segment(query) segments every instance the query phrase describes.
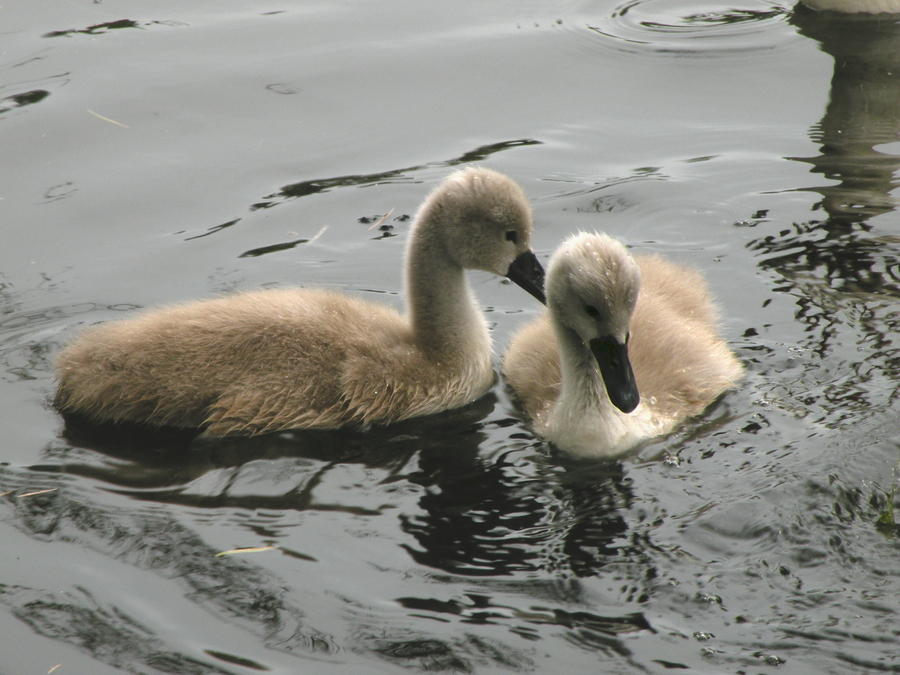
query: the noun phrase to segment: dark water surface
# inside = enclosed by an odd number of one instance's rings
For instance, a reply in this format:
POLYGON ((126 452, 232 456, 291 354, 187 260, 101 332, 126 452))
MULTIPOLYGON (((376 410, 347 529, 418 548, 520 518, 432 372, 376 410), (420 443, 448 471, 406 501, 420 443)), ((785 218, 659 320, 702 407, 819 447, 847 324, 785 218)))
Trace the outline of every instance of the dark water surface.
MULTIPOLYGON (((566 673, 831 673, 900 671, 900 531, 893 520, 900 456, 900 420, 895 399, 900 369, 900 219, 896 210, 900 151, 900 18, 835 18, 759 0, 726 5, 692 0, 448 3, 45 0, 4 4, 0 12, 0 508, 0 675, 19 673, 239 673, 555 672, 566 673), (622 462, 573 462, 531 435, 501 385, 468 409, 369 432, 293 433, 229 442, 67 427, 51 407, 53 355, 84 325, 129 315, 138 308, 263 286, 326 285, 400 306, 400 266, 411 215, 428 190, 455 165, 480 162, 515 177, 535 201, 538 255, 545 260, 567 233, 596 228, 703 270, 720 301, 727 335, 749 370, 745 382, 698 420, 622 462), (241 547, 273 548, 217 557, 216 553, 241 547), (370 224, 393 209, 382 229, 370 224)), ((539 307, 527 295, 487 274, 469 276, 501 347, 539 307)))

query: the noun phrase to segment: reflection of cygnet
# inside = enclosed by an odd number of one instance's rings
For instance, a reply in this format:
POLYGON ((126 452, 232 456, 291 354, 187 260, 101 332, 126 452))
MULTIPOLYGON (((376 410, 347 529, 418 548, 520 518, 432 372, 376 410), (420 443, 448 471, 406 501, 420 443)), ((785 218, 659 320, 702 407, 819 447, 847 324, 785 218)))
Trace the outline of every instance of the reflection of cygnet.
POLYGON ((850 13, 900 13, 900 0, 803 0, 804 4, 816 10, 829 10, 850 13))
POLYGON ((684 418, 699 413, 742 376, 742 366, 718 333, 715 312, 701 274, 654 256, 632 257, 621 243, 605 235, 583 233, 567 239, 550 260, 546 285, 548 309, 537 321, 523 329, 510 344, 503 361, 503 374, 533 420, 534 430, 564 451, 583 456, 607 457, 623 453, 642 440, 669 432, 684 418))
MULTIPOLYGON (((900 17, 863 14, 854 15, 812 11, 800 6, 792 13, 791 22, 798 27, 800 34, 817 41, 822 51, 834 58, 829 100, 822 120, 810 130, 810 139, 821 147, 819 156, 792 158, 813 165, 812 171, 826 177, 817 186, 803 189, 820 193, 823 197, 821 204, 828 216, 828 225, 853 225, 894 210, 899 202, 894 194, 898 186, 900 163, 896 144, 900 138, 900 17)), ((900 0, 893 0, 894 11, 900 12, 900 0)))
POLYGON ((532 213, 522 188, 503 175, 486 169, 470 168, 452 174, 435 189, 421 207, 409 236, 406 261, 407 316, 388 308, 327 290, 288 289, 251 292, 156 310, 130 320, 112 322, 88 329, 59 355, 56 366, 59 383, 56 402, 61 411, 80 414, 98 422, 131 422, 190 427, 206 426, 211 434, 245 434, 291 428, 325 428, 391 422, 461 406, 483 395, 494 382, 488 327, 465 280, 464 269, 477 269, 505 275, 542 300, 543 272, 531 249, 532 213))

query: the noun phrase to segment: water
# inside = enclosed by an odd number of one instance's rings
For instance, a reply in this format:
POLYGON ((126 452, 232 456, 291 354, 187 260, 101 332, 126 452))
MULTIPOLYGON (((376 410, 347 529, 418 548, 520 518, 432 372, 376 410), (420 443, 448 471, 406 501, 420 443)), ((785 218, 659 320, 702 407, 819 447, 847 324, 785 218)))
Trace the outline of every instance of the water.
MULTIPOLYGON (((900 146, 900 27, 896 18, 833 18, 758 0, 725 5, 687 0, 471 3, 113 2, 70 1, 6 4, 0 11, 0 374, 2 532, 0 602, 0 672, 113 673, 605 672, 824 673, 898 671, 898 529, 894 522, 900 433, 897 405, 900 221, 896 208, 900 146), (720 302, 726 334, 749 369, 745 382, 696 421, 623 462, 573 462, 532 436, 501 385, 468 409, 370 432, 290 433, 248 440, 212 441, 179 436, 139 437, 65 426, 52 407, 51 358, 80 327, 150 306, 263 286, 325 285, 401 306, 399 266, 411 216, 429 188, 453 167, 474 160, 513 175, 535 201, 537 251, 543 260, 570 231, 595 228, 703 270, 720 302)), ((487 274, 471 274, 499 348, 539 309, 527 295, 487 274)))

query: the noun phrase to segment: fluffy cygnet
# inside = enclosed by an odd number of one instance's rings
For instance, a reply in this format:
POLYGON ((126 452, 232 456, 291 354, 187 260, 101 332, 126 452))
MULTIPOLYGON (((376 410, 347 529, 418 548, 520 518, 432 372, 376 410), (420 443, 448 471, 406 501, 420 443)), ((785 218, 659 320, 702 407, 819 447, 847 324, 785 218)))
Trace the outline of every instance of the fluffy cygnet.
POLYGON ((671 431, 682 419, 699 413, 742 376, 742 366, 718 333, 716 314, 701 274, 653 255, 633 258, 621 243, 605 235, 581 233, 568 239, 552 256, 547 275, 547 312, 515 336, 504 357, 503 374, 533 421, 534 430, 565 452, 583 456, 612 457, 631 449, 642 440, 671 431))
POLYGON ((154 310, 131 319, 106 323, 88 329, 60 353, 56 362, 58 389, 55 401, 59 409, 98 422, 130 422, 164 426, 203 427, 213 435, 250 434, 292 428, 330 428, 388 423, 461 406, 483 395, 494 382, 488 327, 465 279, 464 269, 484 270, 508 277, 543 301, 543 271, 530 247, 532 212, 523 190, 505 175, 483 168, 467 168, 449 175, 424 201, 411 228, 406 255, 406 314, 334 291, 297 288, 248 292, 154 310))

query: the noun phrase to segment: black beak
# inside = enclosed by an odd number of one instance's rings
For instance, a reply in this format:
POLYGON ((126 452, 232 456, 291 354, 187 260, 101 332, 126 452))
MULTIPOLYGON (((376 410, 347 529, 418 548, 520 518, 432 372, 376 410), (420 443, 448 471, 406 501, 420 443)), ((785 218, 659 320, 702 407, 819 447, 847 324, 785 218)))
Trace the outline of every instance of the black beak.
POLYGON ((529 250, 519 255, 509 266, 506 277, 522 288, 545 305, 546 299, 544 292, 544 270, 533 251, 529 250))
POLYGON ((625 413, 630 413, 636 408, 640 400, 639 394, 627 351, 627 344, 621 344, 614 337, 608 336, 601 338, 596 338, 590 341, 589 346, 594 357, 597 362, 611 402, 620 410, 625 413))

